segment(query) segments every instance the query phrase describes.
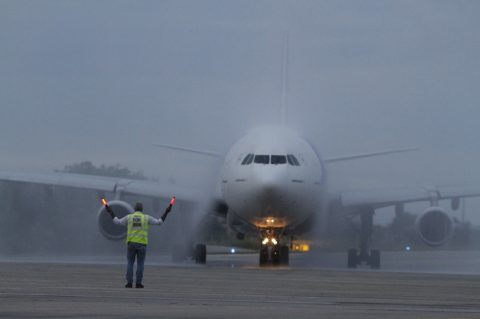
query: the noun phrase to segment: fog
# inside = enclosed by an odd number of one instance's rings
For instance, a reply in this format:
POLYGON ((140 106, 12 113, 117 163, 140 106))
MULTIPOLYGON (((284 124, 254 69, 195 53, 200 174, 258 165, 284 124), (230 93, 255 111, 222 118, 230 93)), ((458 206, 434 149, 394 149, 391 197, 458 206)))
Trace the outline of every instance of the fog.
MULTIPOLYGON (((258 125, 279 123, 282 82, 282 39, 287 32, 289 37, 288 125, 300 132, 326 157, 405 147, 419 147, 416 152, 335 164, 329 167, 332 190, 446 184, 479 184, 480 170, 477 163, 480 158, 478 138, 480 60, 480 43, 478 39, 480 3, 476 1, 204 1, 2 1, 0 5, 0 126, 1 171, 49 172, 86 159, 98 164, 121 164, 155 178, 162 183, 202 187, 216 177, 220 163, 210 158, 152 147, 152 143, 164 143, 224 153, 245 132, 258 125)), ((98 210, 93 194, 84 194, 75 204, 83 209, 61 208, 75 221, 88 208, 88 219, 98 210)), ((475 200, 468 200, 467 219, 480 224, 475 200)))

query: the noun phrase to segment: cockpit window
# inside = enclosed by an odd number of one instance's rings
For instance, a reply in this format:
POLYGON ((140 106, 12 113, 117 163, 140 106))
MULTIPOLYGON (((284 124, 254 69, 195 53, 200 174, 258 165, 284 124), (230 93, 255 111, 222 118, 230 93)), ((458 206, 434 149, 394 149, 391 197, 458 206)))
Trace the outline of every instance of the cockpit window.
POLYGON ((294 155, 290 154, 288 154, 287 157, 288 164, 292 165, 293 166, 300 166, 300 164, 296 157, 294 155))
POLYGON ((285 155, 271 155, 271 164, 277 165, 278 164, 286 164, 287 160, 285 155))
POLYGON ((269 164, 270 158, 270 156, 268 155, 255 155, 254 159, 254 163, 263 164, 269 164))
POLYGON ((252 163, 254 159, 254 154, 250 154, 249 160, 248 158, 246 165, 247 164, 248 165, 252 163))
POLYGON ((254 154, 250 154, 252 153, 248 154, 247 154, 245 158, 243 160, 241 164, 242 165, 248 165, 252 163, 254 156, 254 154))
POLYGON ((248 165, 253 162, 257 164, 270 164, 275 165, 284 164, 288 163, 289 165, 296 166, 301 166, 298 160, 293 154, 283 155, 255 155, 249 152, 244 158, 241 163, 241 165, 248 165))

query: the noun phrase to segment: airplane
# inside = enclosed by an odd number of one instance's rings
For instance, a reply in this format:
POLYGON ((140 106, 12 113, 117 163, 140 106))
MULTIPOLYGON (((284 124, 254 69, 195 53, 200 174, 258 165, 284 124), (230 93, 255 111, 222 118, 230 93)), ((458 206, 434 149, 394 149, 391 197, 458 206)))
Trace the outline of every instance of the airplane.
MULTIPOLYGON (((257 234, 260 242, 259 265, 287 265, 289 261, 289 246, 285 244, 284 236, 294 237, 310 231, 315 224, 324 230, 328 227, 329 217, 335 214, 343 214, 360 219, 360 238, 358 248, 349 249, 347 263, 349 269, 365 263, 372 268, 380 268, 380 251, 370 247, 373 228, 373 216, 379 208, 394 206, 396 215, 402 215, 405 203, 429 201, 430 207, 417 216, 415 228, 422 241, 431 246, 441 246, 452 238, 455 228, 454 221, 447 210, 439 206, 439 200, 451 200, 451 210, 458 210, 462 198, 480 196, 480 186, 457 185, 392 189, 329 192, 327 177, 329 164, 415 150, 411 148, 386 150, 328 158, 324 158, 307 139, 287 126, 288 56, 288 32, 283 40, 282 87, 280 110, 281 124, 254 128, 232 146, 224 158, 217 187, 212 191, 210 209, 215 213, 226 218, 227 224, 242 240, 247 232, 257 234)), ((179 202, 188 204, 203 203, 206 191, 145 181, 87 175, 59 173, 41 174, 9 172, 0 172, 0 181, 21 182, 95 190, 102 198, 106 192, 115 193, 115 200, 108 203, 120 218, 133 211, 133 207, 122 198, 126 195, 135 195, 151 197, 158 208, 158 199, 169 199, 174 194, 179 202)), ((103 205, 98 209, 98 225, 101 233, 108 239, 117 240, 125 238, 127 230, 113 224, 103 205)), ((200 243, 188 249, 174 247, 173 256, 177 261, 189 254, 198 263, 206 263, 206 246, 200 243)), ((156 146, 221 158, 222 154, 215 152, 174 145, 154 144, 156 146)))
MULTIPOLYGON (((329 192, 327 179, 328 167, 338 162, 409 151, 413 149, 396 149, 328 158, 323 158, 307 139, 285 125, 275 125, 255 128, 234 144, 224 158, 218 183, 219 192, 213 192, 211 206, 214 212, 225 217, 228 225, 241 240, 248 233, 257 233, 260 242, 259 265, 289 265, 289 246, 286 239, 310 231, 315 224, 325 229, 332 214, 343 214, 360 217, 361 232, 358 248, 348 250, 347 266, 351 268, 364 264, 373 268, 380 268, 380 251, 370 247, 373 228, 373 217, 377 209, 394 205, 396 214, 402 214, 406 203, 424 201, 430 203, 430 207, 417 216, 414 228, 426 245, 437 246, 445 244, 452 238, 455 228, 453 219, 447 210, 439 206, 439 200, 450 200, 452 210, 458 209, 462 198, 480 196, 480 186, 439 186, 428 188, 412 188, 329 192)), ((108 202, 119 218, 133 211, 132 206, 122 199, 126 195, 138 195, 150 197, 156 200, 176 195, 178 202, 192 203, 201 202, 204 194, 201 190, 161 184, 156 182, 63 173, 21 173, 0 171, 0 181, 32 183, 54 186, 62 186, 93 190, 101 194, 108 192, 115 193, 115 200, 108 202)), ((118 240, 125 238, 126 230, 113 224, 102 205, 98 212, 98 225, 101 232, 107 239, 118 240)), ((192 248, 191 255, 197 263, 206 263, 206 245, 198 244, 192 248)), ((171 145, 157 144, 162 147, 219 157, 219 153, 171 145)))

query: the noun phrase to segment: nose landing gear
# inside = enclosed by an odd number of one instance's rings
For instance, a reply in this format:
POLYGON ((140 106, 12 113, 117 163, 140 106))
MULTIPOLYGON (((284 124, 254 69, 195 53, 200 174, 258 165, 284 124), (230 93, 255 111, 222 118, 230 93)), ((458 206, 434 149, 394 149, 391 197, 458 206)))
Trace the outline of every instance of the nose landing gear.
POLYGON ((259 256, 259 265, 262 266, 273 265, 278 266, 276 265, 288 266, 289 262, 289 250, 288 246, 284 245, 280 245, 280 239, 282 230, 271 229, 268 229, 260 231, 261 237, 261 246, 259 256))

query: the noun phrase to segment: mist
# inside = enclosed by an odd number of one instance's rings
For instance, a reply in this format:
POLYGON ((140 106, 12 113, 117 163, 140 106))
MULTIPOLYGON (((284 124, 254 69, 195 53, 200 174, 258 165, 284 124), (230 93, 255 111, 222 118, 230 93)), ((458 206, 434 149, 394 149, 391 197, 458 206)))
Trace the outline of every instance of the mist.
MULTIPOLYGON (((0 3, 0 127, 1 171, 49 172, 86 159, 97 164, 121 164, 166 184, 213 190, 221 160, 153 147, 151 143, 164 143, 224 153, 244 133, 258 125, 279 123, 282 82, 282 50, 284 33, 289 34, 288 125, 299 131, 326 157, 405 147, 418 147, 420 151, 337 164, 328 168, 331 190, 451 184, 477 184, 480 177, 478 137, 480 57, 480 42, 476 40, 480 24, 480 3, 473 1, 408 1, 390 2, 368 1, 122 1, 4 1, 0 3)), ((48 227, 48 220, 61 220, 80 252, 96 250, 99 242, 105 251, 120 251, 123 246, 103 240, 97 230, 96 215, 99 207, 97 193, 57 189, 53 197, 46 196, 41 186, 6 186, 2 184, 3 210, 10 214, 12 229, 28 229, 36 235, 48 227)), ((467 219, 479 225, 480 218, 476 212, 477 200, 468 199, 467 219)), ((170 234, 163 228, 157 236, 165 242, 170 234)), ((35 242, 38 251, 43 251, 41 239, 35 242)), ((27 250, 29 240, 18 248, 27 250)))

